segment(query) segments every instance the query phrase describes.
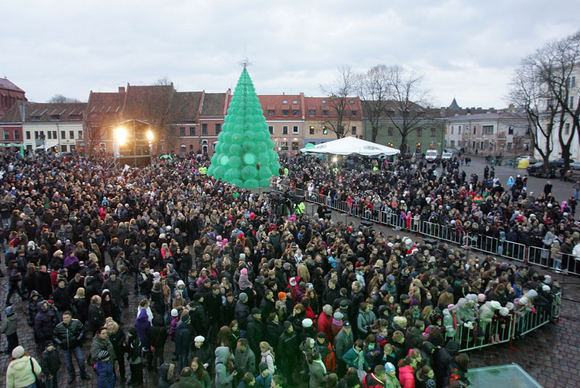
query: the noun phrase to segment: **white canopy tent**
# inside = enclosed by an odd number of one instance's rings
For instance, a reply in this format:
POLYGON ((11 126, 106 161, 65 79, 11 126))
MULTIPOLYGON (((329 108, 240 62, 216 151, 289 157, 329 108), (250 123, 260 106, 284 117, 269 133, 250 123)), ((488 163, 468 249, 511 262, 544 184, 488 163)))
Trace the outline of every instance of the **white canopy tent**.
POLYGON ((300 150, 305 153, 315 153, 339 155, 346 155, 357 154, 367 156, 373 156, 384 155, 389 156, 399 154, 400 150, 367 141, 354 137, 347 137, 319 144, 311 148, 304 148, 300 150))

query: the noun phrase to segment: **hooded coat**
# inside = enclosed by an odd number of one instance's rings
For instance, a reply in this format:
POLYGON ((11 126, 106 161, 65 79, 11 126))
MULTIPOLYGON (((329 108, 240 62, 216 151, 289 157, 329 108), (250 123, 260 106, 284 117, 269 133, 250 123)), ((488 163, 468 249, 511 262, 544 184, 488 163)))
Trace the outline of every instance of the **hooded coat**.
POLYGON ((33 357, 25 355, 17 359, 11 361, 6 371, 6 387, 10 388, 25 387, 34 383, 36 379, 33 374, 40 375, 42 371, 41 367, 33 357), (31 366, 31 360, 32 361, 33 369, 31 366), (32 371, 34 368, 34 373, 32 371))
POLYGON ((137 319, 135 323, 135 326, 137 330, 137 334, 140 340, 143 347, 149 348, 150 344, 149 339, 149 330, 151 326, 146 309, 141 309, 137 319))
POLYGON ((229 348, 224 346, 216 347, 215 354, 215 388, 232 388, 233 377, 229 370, 229 365, 231 354, 229 348))

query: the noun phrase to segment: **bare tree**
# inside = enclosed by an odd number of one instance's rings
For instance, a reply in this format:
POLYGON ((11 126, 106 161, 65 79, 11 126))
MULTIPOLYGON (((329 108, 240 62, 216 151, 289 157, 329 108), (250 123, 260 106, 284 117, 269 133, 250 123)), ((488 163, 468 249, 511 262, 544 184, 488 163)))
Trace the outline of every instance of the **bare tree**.
POLYGON ((407 137, 421 126, 424 119, 427 119, 428 111, 424 108, 427 92, 421 87, 422 77, 411 74, 406 74, 405 70, 399 66, 393 66, 388 68, 388 84, 391 94, 390 99, 392 100, 390 106, 384 111, 385 115, 397 130, 401 136, 401 144, 400 148, 401 152, 408 152, 407 137))
POLYGON ((569 166, 570 160, 570 151, 576 132, 580 131, 578 120, 580 109, 578 105, 574 108, 574 96, 571 92, 573 75, 578 69, 580 57, 580 32, 562 40, 549 43, 523 60, 521 65, 517 70, 512 81, 510 100, 514 103, 524 108, 527 114, 532 132, 534 147, 543 159, 545 167, 549 169, 549 161, 554 148, 554 140, 559 143, 566 170, 569 166))
POLYGON ((328 101, 327 105, 332 111, 328 120, 323 121, 325 126, 335 134, 338 139, 345 137, 346 133, 345 128, 348 128, 352 114, 351 105, 349 101, 355 89, 356 81, 356 77, 349 66, 344 66, 339 68, 339 74, 337 78, 336 84, 329 88, 322 87, 323 93, 328 96, 328 101))
POLYGON ((550 43, 538 51, 535 56, 543 83, 547 89, 549 100, 555 100, 557 104, 561 109, 559 113, 558 126, 558 139, 564 161, 564 167, 567 171, 570 161, 570 151, 576 132, 580 129, 578 125, 578 120, 580 113, 580 107, 577 101, 574 109, 574 98, 577 97, 572 92, 573 85, 572 84, 573 76, 580 66, 580 32, 558 41, 550 43))
POLYGON ((77 99, 73 98, 69 98, 61 94, 56 94, 58 95, 54 95, 50 100, 49 98, 48 103, 80 103, 81 101, 77 99))
POLYGON ((173 82, 167 77, 163 77, 155 81, 153 85, 158 86, 173 86, 173 82))
POLYGON ((357 87, 358 91, 366 118, 371 127, 371 140, 375 143, 380 126, 380 120, 385 114, 388 108, 391 95, 391 84, 389 81, 390 70, 384 65, 378 65, 373 67, 365 73, 359 75, 357 81, 357 87))

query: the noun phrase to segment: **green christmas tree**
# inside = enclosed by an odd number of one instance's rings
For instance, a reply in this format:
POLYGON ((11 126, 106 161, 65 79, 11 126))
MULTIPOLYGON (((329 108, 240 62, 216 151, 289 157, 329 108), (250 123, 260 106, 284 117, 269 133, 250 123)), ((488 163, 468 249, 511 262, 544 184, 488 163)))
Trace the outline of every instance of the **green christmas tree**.
POLYGON ((212 158, 207 174, 229 182, 239 187, 247 188, 270 187, 270 177, 278 174, 280 166, 277 154, 274 150, 275 144, 271 139, 262 109, 251 79, 244 64, 243 70, 236 86, 224 123, 223 130, 219 135, 215 154, 212 158))

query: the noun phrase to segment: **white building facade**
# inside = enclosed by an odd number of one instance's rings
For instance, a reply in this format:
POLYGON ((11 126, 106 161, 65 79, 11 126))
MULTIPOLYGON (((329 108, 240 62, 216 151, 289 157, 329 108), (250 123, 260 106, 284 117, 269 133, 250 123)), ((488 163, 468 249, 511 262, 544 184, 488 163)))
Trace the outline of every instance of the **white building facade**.
POLYGON ((445 143, 447 148, 454 148, 463 149, 466 153, 474 155, 516 157, 532 153, 532 139, 527 118, 523 113, 508 111, 491 111, 487 113, 459 115, 446 119, 445 143))

